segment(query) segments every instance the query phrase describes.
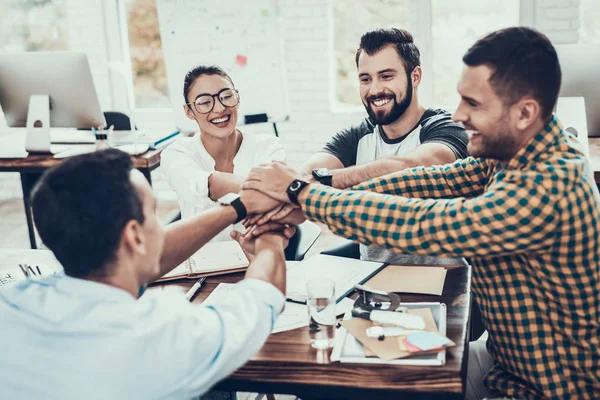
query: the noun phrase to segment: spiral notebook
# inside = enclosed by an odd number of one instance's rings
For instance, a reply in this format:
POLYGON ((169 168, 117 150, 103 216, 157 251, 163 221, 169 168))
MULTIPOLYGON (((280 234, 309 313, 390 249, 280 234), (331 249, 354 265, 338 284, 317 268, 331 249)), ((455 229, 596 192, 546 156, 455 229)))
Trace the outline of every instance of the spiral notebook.
POLYGON ((156 282, 161 282, 180 279, 196 279, 203 276, 209 276, 243 271, 248 267, 249 262, 245 254, 237 242, 233 241, 225 241, 221 242, 209 242, 187 260, 162 277, 156 282))

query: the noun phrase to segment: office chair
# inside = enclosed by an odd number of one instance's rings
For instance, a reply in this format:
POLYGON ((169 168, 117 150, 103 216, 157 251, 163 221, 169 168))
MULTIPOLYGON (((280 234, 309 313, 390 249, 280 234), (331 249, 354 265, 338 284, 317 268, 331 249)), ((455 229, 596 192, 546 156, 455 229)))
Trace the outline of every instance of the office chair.
MULTIPOLYGON (((286 261, 299 261, 303 260, 306 254, 321 234, 321 230, 318 225, 310 221, 305 221, 305 222, 297 226, 297 232, 290 238, 289 243, 285 250, 285 257, 286 261)), ((180 211, 174 216, 166 223, 169 224, 181 220, 181 212, 180 211)))
POLYGON ((114 130, 118 131, 125 130, 132 130, 131 123, 129 116, 120 112, 116 112, 108 111, 103 113, 106 121, 107 127, 114 126, 114 130))
POLYGON ((305 222, 297 226, 297 232, 290 238, 289 243, 285 250, 285 257, 287 261, 302 261, 309 250, 321 234, 321 230, 319 226, 313 222, 309 221, 305 221, 305 222))

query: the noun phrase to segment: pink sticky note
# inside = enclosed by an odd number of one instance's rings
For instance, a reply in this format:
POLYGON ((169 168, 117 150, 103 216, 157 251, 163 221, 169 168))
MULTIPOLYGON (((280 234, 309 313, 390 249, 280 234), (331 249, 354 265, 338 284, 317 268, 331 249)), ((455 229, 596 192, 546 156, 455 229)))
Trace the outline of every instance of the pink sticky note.
POLYGON ((243 67, 247 65, 247 56, 238 54, 237 56, 236 54, 236 61, 235 61, 237 65, 243 67))

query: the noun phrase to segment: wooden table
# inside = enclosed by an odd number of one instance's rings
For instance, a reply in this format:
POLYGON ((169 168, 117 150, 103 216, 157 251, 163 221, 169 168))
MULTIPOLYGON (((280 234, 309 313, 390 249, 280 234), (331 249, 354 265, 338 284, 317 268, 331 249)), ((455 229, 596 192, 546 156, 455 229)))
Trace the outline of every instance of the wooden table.
MULTIPOLYGON (((470 309, 470 267, 449 268, 442 296, 414 295, 402 295, 402 301, 412 302, 425 301, 439 301, 447 304, 447 336, 458 345, 447 350, 447 361, 445 366, 398 366, 367 364, 333 363, 329 361, 330 351, 317 351, 309 346, 309 335, 307 327, 271 335, 261 350, 248 362, 215 388, 219 390, 294 394, 303 399, 328 398, 348 399, 352 398, 371 399, 401 398, 436 399, 463 399, 468 357, 468 329, 470 309)), ((208 278, 205 286, 193 301, 200 304, 220 282, 234 283, 243 278, 243 274, 239 274, 208 278)), ((163 285, 162 287, 179 285, 182 291, 189 289, 193 282, 163 285)), ((160 285, 153 290, 161 290, 160 285)))
MULTIPOLYGON (((55 159, 52 154, 36 155, 30 155, 25 158, 8 158, 0 159, 0 172, 19 172, 20 174, 25 211, 31 248, 36 249, 37 247, 32 218, 31 208, 29 199, 34 186, 39 179, 41 175, 45 170, 62 162, 65 159, 55 159)), ((141 155, 133 157, 135 161, 135 167, 142 172, 151 184, 151 171, 160 166, 160 154, 162 150, 151 150, 141 155)))

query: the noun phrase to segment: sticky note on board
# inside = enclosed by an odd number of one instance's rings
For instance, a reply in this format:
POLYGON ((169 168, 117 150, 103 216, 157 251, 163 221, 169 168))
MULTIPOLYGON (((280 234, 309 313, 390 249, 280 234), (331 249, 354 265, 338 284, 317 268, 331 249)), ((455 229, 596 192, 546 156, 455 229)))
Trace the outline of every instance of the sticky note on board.
POLYGON ((262 9, 261 14, 264 17, 268 17, 269 15, 269 10, 265 9, 262 9))
POLYGON ((247 64, 247 56, 239 54, 237 56, 236 54, 236 59, 235 61, 237 66, 245 67, 247 64))
POLYGON ((433 332, 424 332, 415 332, 408 335, 407 340, 408 343, 424 351, 433 350, 431 349, 440 348, 450 343, 450 340, 443 336, 437 333, 433 332))

